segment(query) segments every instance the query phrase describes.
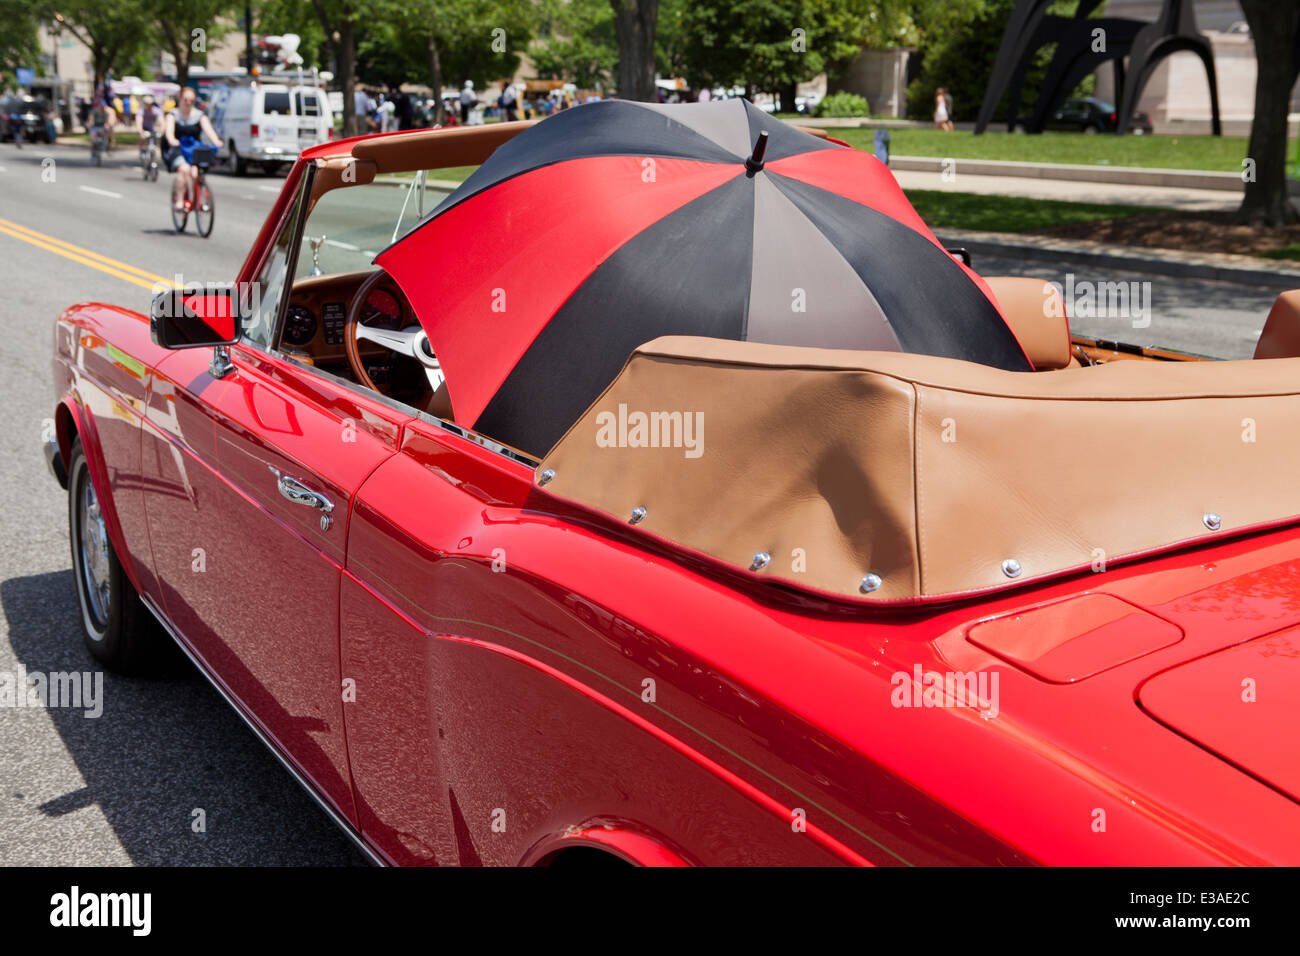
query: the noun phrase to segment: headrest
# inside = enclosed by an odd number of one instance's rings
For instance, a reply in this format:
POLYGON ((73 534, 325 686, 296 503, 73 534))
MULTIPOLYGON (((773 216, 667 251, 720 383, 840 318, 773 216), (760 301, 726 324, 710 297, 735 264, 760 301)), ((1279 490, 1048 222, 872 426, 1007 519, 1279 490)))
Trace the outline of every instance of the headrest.
POLYGON ((1254 359, 1300 357, 1300 289, 1279 293, 1272 307, 1260 335, 1254 355, 1254 359))
POLYGON ((1026 277, 1000 276, 984 277, 1007 323, 1037 371, 1062 369, 1070 365, 1071 351, 1070 330, 1063 300, 1057 288, 1045 280, 1026 277))

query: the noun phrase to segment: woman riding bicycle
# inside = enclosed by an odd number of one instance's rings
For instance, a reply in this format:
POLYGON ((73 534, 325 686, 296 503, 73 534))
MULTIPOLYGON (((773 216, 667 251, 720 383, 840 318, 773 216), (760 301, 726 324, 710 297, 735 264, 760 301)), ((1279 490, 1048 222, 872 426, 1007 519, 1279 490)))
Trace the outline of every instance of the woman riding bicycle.
POLYGON ((215 147, 221 147, 221 141, 214 131, 208 118, 195 107, 196 92, 188 86, 181 91, 179 107, 165 117, 164 136, 168 148, 163 157, 169 170, 175 173, 172 195, 173 206, 178 212, 185 209, 184 201, 190 182, 197 179, 197 170, 193 165, 193 156, 195 148, 201 145, 204 137, 215 147))

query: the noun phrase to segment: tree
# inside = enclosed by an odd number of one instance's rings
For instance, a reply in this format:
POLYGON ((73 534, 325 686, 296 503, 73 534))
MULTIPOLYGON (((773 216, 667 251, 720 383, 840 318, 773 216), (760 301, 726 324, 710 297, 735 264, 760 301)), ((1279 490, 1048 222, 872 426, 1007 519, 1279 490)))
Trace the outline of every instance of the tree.
MULTIPOLYGON (((921 70, 907 88, 907 113, 914 118, 930 120, 934 107, 936 88, 945 87, 954 93, 953 120, 973 119, 978 113, 982 97, 991 77, 1003 30, 1015 6, 1015 0, 963 0, 918 8, 913 12, 921 70)), ((1025 90, 1037 91, 1054 48, 1049 46, 1039 50, 1026 74, 1025 90)))
POLYGON ((206 51, 209 44, 230 32, 237 5, 232 0, 149 0, 145 7, 155 26, 160 43, 171 55, 175 63, 178 84, 186 86, 191 65, 197 62, 206 62, 206 51))
POLYGON ((660 0, 610 0, 618 46, 617 87, 619 96, 624 99, 643 101, 656 100, 655 71, 656 31, 660 0))
POLYGON ((860 52, 877 6, 865 0, 700 0, 685 8, 682 18, 682 54, 692 87, 743 86, 751 98, 757 91, 779 94, 782 110, 793 111, 796 86, 826 70, 833 70, 860 52))
POLYGON ((612 8, 607 0, 543 0, 538 9, 538 33, 541 39, 528 51, 540 78, 570 81, 581 89, 605 89, 610 82, 617 67, 618 55, 612 8))
MULTIPOLYGON (((300 37, 299 53, 305 68, 315 67, 323 69, 333 68, 332 49, 324 30, 316 16, 309 0, 260 0, 253 8, 253 33, 260 35, 281 35, 290 32, 300 37)), ((243 30, 241 10, 239 17, 239 29, 243 30)))
POLYGON ((1238 222, 1261 226, 1277 227, 1296 222, 1300 217, 1287 195, 1287 118, 1291 91, 1300 73, 1300 4, 1270 0, 1240 0, 1255 45, 1257 69, 1254 114, 1248 148, 1248 167, 1243 201, 1235 216, 1238 222))
POLYGON ((361 80, 393 87, 419 79, 433 89, 439 122, 444 118, 440 94, 448 77, 456 84, 468 78, 483 88, 493 81, 512 77, 520 62, 520 51, 526 48, 531 36, 532 7, 528 0, 410 0, 387 17, 368 24, 366 34, 357 49, 357 75, 361 80))
MULTIPOLYGON (((147 12, 143 6, 118 0, 77 0, 67 5, 57 4, 57 13, 62 16, 61 25, 90 50, 94 87, 98 90, 102 85, 109 70, 135 60, 143 48, 150 29, 147 12)), ((47 4, 41 9, 51 17, 55 16, 54 6, 47 4)))
POLYGON ((357 135, 361 132, 356 115, 354 98, 356 70, 357 27, 364 20, 368 24, 385 22, 385 15, 391 11, 391 4, 378 0, 369 0, 364 4, 359 0, 310 0, 334 59, 336 67, 336 79, 342 92, 343 108, 343 131, 345 136, 357 135))
MULTIPOLYGON (((5 24, 4 30, 0 32, 0 71, 5 81, 9 81, 17 67, 36 67, 39 58, 38 25, 39 19, 31 3, 20 0, 0 0, 0 22, 5 24)), ((0 90, 6 84, 0 81, 0 90)))

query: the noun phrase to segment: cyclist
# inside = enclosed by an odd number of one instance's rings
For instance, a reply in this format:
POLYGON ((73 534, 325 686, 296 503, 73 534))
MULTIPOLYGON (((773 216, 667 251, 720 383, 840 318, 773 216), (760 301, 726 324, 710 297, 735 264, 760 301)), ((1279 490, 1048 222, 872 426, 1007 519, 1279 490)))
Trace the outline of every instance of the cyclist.
POLYGON ((154 97, 150 94, 146 94, 142 99, 140 108, 137 112, 135 119, 135 127, 140 140, 140 153, 144 154, 149 144, 149 140, 159 135, 163 117, 162 111, 155 102, 154 97))
POLYGON ((115 118, 112 108, 108 106, 102 97, 96 98, 89 115, 91 147, 93 152, 97 144, 102 148, 106 149, 108 144, 107 134, 115 118))
POLYGON ((192 88, 186 87, 181 90, 179 106, 165 117, 164 137, 168 147, 163 156, 169 170, 175 173, 172 195, 173 206, 178 211, 185 211, 185 197, 197 175, 197 169, 192 165, 194 149, 201 145, 204 137, 216 148, 222 145, 208 118, 195 107, 196 93, 192 88))

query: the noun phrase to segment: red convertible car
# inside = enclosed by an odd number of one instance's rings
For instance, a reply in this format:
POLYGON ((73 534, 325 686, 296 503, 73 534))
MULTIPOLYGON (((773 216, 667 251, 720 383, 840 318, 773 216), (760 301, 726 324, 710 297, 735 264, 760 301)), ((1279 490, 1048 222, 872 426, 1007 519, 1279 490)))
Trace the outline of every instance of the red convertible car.
POLYGON ((1221 362, 1074 338, 1057 293, 1039 280, 979 277, 942 251, 873 158, 767 118, 601 103, 543 120, 332 141, 302 153, 232 286, 189 285, 158 295, 148 315, 94 302, 68 308, 55 322, 56 436, 45 451, 68 496, 72 557, 87 647, 106 667, 147 670, 172 638, 363 852, 380 864, 596 865, 1300 864, 1300 294, 1278 299, 1254 361, 1221 362), (483 165, 445 200, 434 191, 437 169, 483 165))

